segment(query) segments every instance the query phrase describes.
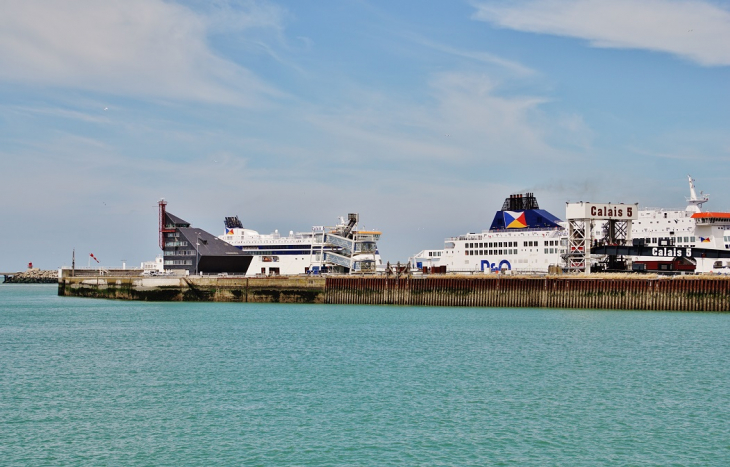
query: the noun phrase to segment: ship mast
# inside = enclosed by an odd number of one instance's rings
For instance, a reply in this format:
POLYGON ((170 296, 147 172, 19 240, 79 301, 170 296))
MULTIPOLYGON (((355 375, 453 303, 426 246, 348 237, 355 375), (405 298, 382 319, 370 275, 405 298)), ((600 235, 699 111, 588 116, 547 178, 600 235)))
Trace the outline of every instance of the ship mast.
POLYGON ((702 192, 700 192, 700 197, 697 196, 694 183, 696 181, 688 174, 688 178, 690 190, 690 197, 686 199, 688 203, 686 211, 697 212, 701 212, 701 206, 709 200, 709 195, 702 192))

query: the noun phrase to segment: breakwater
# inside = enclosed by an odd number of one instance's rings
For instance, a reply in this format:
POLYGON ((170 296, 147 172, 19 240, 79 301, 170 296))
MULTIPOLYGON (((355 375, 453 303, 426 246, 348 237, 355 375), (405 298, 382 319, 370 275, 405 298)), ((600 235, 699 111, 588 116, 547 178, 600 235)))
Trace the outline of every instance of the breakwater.
POLYGON ((3 274, 4 278, 3 283, 55 283, 58 279, 58 270, 42 270, 35 268, 16 273, 7 273, 3 274))
POLYGON ((191 277, 134 278, 128 277, 60 278, 58 295, 134 300, 308 303, 407 305, 416 306, 529 307, 700 311, 730 312, 730 278, 696 276, 665 278, 634 276, 616 278, 597 275, 568 277, 522 277, 490 275, 489 276, 367 277, 338 276, 325 278, 304 276, 259 278, 191 277))

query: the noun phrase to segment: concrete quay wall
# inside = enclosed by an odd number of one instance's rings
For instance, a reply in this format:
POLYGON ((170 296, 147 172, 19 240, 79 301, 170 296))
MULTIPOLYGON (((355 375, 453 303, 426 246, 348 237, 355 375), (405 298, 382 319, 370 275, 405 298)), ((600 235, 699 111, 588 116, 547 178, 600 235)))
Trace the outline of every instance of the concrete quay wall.
POLYGON ((303 276, 259 278, 193 277, 112 277, 104 276, 92 278, 66 277, 59 279, 58 295, 118 299, 160 301, 274 302, 279 303, 380 304, 387 305, 437 306, 578 308, 730 312, 730 278, 692 276, 668 278, 633 276, 615 278, 596 275, 571 277, 472 276, 457 276, 445 275, 422 277, 364 277, 342 276, 317 277, 303 276))
POLYGON ((62 277, 58 283, 58 295, 65 296, 151 301, 188 301, 305 303, 324 303, 325 278, 320 277, 279 277, 265 278, 189 277, 170 276, 164 277, 121 277, 100 276, 96 277, 62 277))

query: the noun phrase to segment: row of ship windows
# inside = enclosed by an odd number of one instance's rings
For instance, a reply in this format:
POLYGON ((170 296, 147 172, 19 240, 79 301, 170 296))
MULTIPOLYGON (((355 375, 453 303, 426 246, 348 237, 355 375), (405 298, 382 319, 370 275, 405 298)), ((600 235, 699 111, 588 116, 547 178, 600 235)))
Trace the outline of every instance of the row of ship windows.
MULTIPOLYGON (((518 254, 518 250, 514 249, 499 249, 495 250, 466 250, 465 253, 466 256, 472 256, 495 255, 513 255, 518 254)), ((565 253, 565 249, 555 248, 544 248, 544 253, 546 254, 565 253)))
MULTIPOLYGON (((517 247, 519 242, 515 242, 509 241, 511 242, 495 242, 473 243, 466 243, 465 247, 469 249, 478 248, 486 248, 484 247, 490 248, 494 247, 498 248, 505 247, 517 247)), ((522 242, 525 243, 533 243, 531 242, 522 242)), ((527 246, 526 244, 522 246, 527 246)))
POLYGON ((516 249, 499 249, 497 250, 466 250, 465 252, 466 256, 473 256, 494 255, 516 255, 519 251, 516 249))
POLYGON ((443 254, 442 253, 441 251, 437 251, 435 252, 429 252, 428 256, 430 257, 434 256, 439 257, 443 254))
MULTIPOLYGON (((510 241, 511 242, 495 242, 473 243, 468 243, 464 246, 469 249, 480 248, 486 248, 517 247, 519 242, 515 241, 514 242, 510 241)), ((523 241, 522 244, 523 247, 539 247, 539 241, 523 241)), ((543 246, 559 246, 559 240, 543 240, 543 246)))
MULTIPOLYGON (((694 243, 696 239, 696 237, 692 236, 690 237, 676 237, 676 242, 679 243, 694 243)), ((657 238, 646 238, 643 240, 647 243, 656 243, 661 239, 657 238)))
POLYGON ((176 238, 180 236, 179 232, 169 232, 164 235, 168 238, 176 238))
MULTIPOLYGON (((297 251, 288 251, 266 250, 257 250, 253 251, 243 250, 244 253, 256 256, 282 255, 304 255, 316 257, 320 257, 320 252, 318 251, 303 250, 297 251)), ((326 252, 331 250, 325 250, 326 252)))

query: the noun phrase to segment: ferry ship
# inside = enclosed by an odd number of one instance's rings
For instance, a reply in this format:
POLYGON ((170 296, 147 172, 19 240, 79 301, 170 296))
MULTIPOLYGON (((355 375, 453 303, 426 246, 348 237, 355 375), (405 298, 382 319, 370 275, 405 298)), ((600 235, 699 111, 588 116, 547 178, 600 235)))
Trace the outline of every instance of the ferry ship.
MULTIPOLYGON (((701 253, 679 259, 642 256, 634 256, 630 258, 634 270, 646 270, 654 268, 659 271, 677 269, 698 273, 730 273, 730 212, 702 212, 702 205, 709 201, 709 195, 702 192, 697 195, 694 179, 688 175, 690 197, 686 198, 687 206, 683 209, 646 208, 638 210, 638 218, 632 223, 631 236, 634 244, 646 247, 667 248, 687 250, 701 253)), ((602 226, 597 224, 594 232, 597 237, 602 226)))
MULTIPOLYGON (((533 193, 512 195, 506 199, 501 210, 496 213, 489 230, 447 238, 443 249, 421 251, 409 260, 410 268, 435 272, 509 272, 543 274, 566 267, 566 252, 569 242, 568 224, 546 211, 540 209, 533 193)), ((685 209, 644 208, 639 210, 628 237, 634 246, 626 245, 623 250, 627 253, 621 262, 628 270, 641 271, 730 274, 730 212, 702 212, 702 205, 709 200, 709 195, 696 192, 695 180, 688 176, 690 195, 685 209), (658 249, 657 256, 631 255, 632 251, 652 252, 658 249), (673 251, 678 254, 661 257, 661 253, 673 251)), ((592 222, 591 237, 600 245, 605 243, 607 222, 603 221, 592 222)), ((598 270, 605 265, 606 256, 592 254, 588 265, 598 270)))
POLYGON ((319 274, 327 272, 345 274, 374 273, 383 264, 376 244, 383 232, 358 229, 359 214, 348 214, 347 219, 340 217, 338 224, 332 227, 315 226, 308 232, 291 232, 286 236, 282 236, 277 230, 270 234, 262 234, 254 230, 245 228, 237 216, 225 218, 225 233, 217 237, 253 257, 245 276, 271 275, 319 274))
POLYGON ((496 212, 489 229, 478 233, 470 233, 445 239, 444 249, 422 251, 410 258, 409 262, 412 269, 431 271, 472 273, 477 272, 489 273, 494 272, 547 273, 552 268, 561 268, 564 262, 562 258, 567 247, 568 233, 566 223, 547 211, 539 208, 538 200, 532 193, 510 195, 504 202, 501 210, 496 212))

